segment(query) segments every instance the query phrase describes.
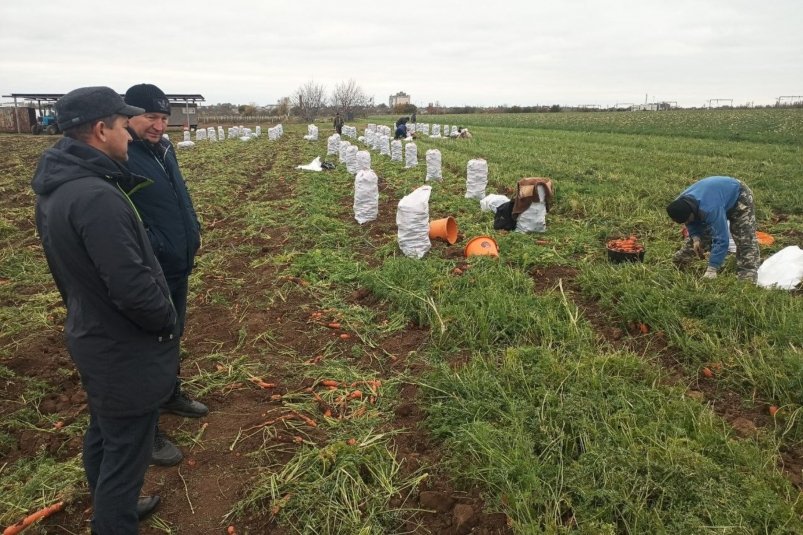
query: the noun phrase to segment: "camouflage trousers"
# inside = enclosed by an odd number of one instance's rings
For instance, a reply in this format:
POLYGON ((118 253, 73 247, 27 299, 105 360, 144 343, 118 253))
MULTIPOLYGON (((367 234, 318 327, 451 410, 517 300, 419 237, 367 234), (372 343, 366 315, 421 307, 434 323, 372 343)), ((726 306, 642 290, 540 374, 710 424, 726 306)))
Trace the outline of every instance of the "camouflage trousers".
MULTIPOLYGON (((740 182, 740 191, 736 204, 727 214, 730 225, 730 232, 736 245, 737 276, 742 279, 755 282, 757 277, 757 270, 760 264, 760 253, 756 233, 756 223, 753 193, 746 184, 740 182)), ((680 250, 675 253, 673 260, 678 266, 685 266, 691 263, 696 257, 693 247, 693 240, 689 237, 680 250)), ((701 238, 701 244, 705 253, 710 251, 712 240, 710 233, 706 230, 701 238)))

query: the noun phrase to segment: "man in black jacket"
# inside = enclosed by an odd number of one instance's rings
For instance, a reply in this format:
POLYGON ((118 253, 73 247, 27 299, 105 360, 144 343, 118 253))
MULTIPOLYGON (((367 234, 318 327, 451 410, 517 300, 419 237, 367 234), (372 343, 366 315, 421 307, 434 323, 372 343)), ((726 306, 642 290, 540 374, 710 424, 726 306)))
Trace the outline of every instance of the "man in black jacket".
POLYGON ((78 369, 88 397, 90 420, 84 439, 83 460, 93 505, 92 533, 137 534, 139 518, 152 511, 159 502, 158 496, 138 499, 150 457, 160 406, 172 393, 179 351, 177 315, 163 274, 138 215, 127 196, 148 182, 146 178, 132 175, 118 162, 126 161, 129 137, 127 129, 128 118, 144 111, 125 104, 117 93, 106 87, 86 87, 68 93, 55 104, 58 124, 65 136, 43 154, 31 183, 36 195, 36 223, 50 270, 67 310, 65 336, 68 350, 78 369))
MULTIPOLYGON (((188 281, 200 243, 200 226, 175 155, 174 148, 169 140, 163 138, 170 113, 170 105, 166 96, 157 86, 150 84, 139 84, 127 89, 125 103, 145 109, 145 113, 129 120, 129 131, 133 140, 129 143, 127 167, 133 173, 150 178, 152 184, 133 193, 130 197, 141 217, 168 284, 173 302, 178 313, 179 335, 183 334, 186 314, 188 281)), ((176 382, 173 397, 160 409, 186 417, 202 417, 208 413, 208 408, 203 404, 187 397, 182 390, 177 370, 176 382)), ((179 449, 157 429, 151 461, 156 465, 169 466, 179 463, 183 457, 179 449)))

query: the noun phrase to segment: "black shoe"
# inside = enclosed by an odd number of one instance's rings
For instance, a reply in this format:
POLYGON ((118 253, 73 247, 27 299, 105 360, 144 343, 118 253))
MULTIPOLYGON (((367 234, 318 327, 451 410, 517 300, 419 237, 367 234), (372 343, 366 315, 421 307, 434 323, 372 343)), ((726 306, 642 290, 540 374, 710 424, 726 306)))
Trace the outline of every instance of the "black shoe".
POLYGON ((154 513, 159 505, 161 500, 159 495, 153 495, 138 498, 137 507, 136 507, 138 518, 140 521, 145 519, 153 513, 154 513))
POLYGON ((189 398, 180 390, 161 407, 159 411, 172 413, 180 416, 192 418, 199 418, 208 414, 208 407, 202 403, 189 398))
POLYGON ((179 463, 183 459, 183 455, 179 449, 171 442, 161 432, 157 430, 154 440, 151 460, 151 464, 161 466, 173 466, 179 463))

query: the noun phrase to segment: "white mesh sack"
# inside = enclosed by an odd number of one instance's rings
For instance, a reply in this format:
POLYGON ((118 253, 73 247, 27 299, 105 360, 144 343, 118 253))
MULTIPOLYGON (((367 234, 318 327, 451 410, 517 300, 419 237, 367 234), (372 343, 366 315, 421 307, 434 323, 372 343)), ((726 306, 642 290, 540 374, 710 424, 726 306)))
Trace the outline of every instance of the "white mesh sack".
POLYGON ((308 127, 308 131, 307 135, 303 136, 304 139, 312 141, 317 141, 318 139, 318 128, 317 126, 313 124, 309 124, 308 127))
POLYGON ((546 205, 544 201, 546 193, 545 187, 539 184, 537 187, 538 198, 543 200, 540 202, 534 202, 523 212, 518 216, 515 231, 523 233, 532 232, 546 232, 546 205))
POLYGON ((372 123, 368 123, 366 127, 366 132, 370 131, 375 133, 377 125, 372 123))
POLYGON ((261 126, 260 125, 256 125, 258 126, 255 126, 255 134, 257 137, 261 136, 262 132, 261 126))
POLYGON ((407 128, 408 134, 411 134, 416 132, 416 123, 408 123, 407 128))
POLYGON ((382 135, 380 141, 380 154, 385 155, 390 155, 390 137, 386 135, 382 135))
POLYGON ((275 128, 276 128, 278 133, 278 137, 281 137, 283 134, 283 126, 280 122, 275 128))
POLYGON ((195 133, 196 135, 196 141, 200 141, 205 140, 207 136, 206 137, 207 132, 205 128, 197 128, 195 133))
POLYGON ((225 132, 223 127, 222 126, 218 126, 217 129, 217 136, 218 140, 223 141, 225 138, 225 132))
POLYGON ((757 270, 757 285, 766 288, 773 287, 790 290, 797 288, 803 278, 803 250, 798 246, 787 246, 765 260, 757 270))
POLYGON ((425 158, 427 168, 426 175, 426 180, 442 180, 441 161, 441 154, 439 150, 435 149, 427 150, 425 158))
POLYGON ((498 207, 505 203, 509 202, 510 200, 507 196, 498 194, 491 194, 480 200, 480 207, 481 211, 489 211, 495 213, 498 207))
POLYGON ((345 162, 346 155, 346 151, 350 145, 351 144, 347 141, 343 141, 342 138, 339 144, 338 156, 339 162, 345 162))
POLYGON ((176 144, 177 147, 182 149, 191 148, 195 146, 194 142, 190 140, 186 140, 188 141, 183 141, 176 144))
POLYGON ((429 135, 430 127, 431 126, 427 123, 422 124, 422 128, 423 127, 421 131, 426 135, 429 135))
POLYGON ((409 168, 417 166, 417 146, 413 143, 407 143, 405 146, 405 168, 409 168))
POLYGON ((378 204, 379 200, 378 183, 378 177, 374 171, 369 169, 360 171, 355 175, 354 190, 354 200, 353 207, 355 220, 361 225, 366 222, 375 220, 378 215, 378 204))
POLYGON ((369 148, 373 148, 375 142, 374 140, 376 135, 374 131, 370 131, 366 130, 364 138, 364 144, 368 146, 369 148))
POLYGON ((357 151, 355 156, 357 172, 365 170, 369 170, 371 165, 371 157, 369 151, 365 150, 357 151))
POLYGON ((432 130, 431 137, 439 137, 440 135, 440 125, 438 124, 433 124, 432 126, 432 130))
POLYGON ((208 127, 207 130, 207 136, 208 140, 212 142, 216 142, 217 140, 217 130, 213 127, 208 127))
POLYGON ((236 127, 229 127, 227 130, 227 139, 233 139, 234 137, 238 137, 236 135, 236 127))
POLYGON ((357 147, 353 145, 349 145, 346 150, 345 159, 346 166, 347 170, 350 174, 357 174, 356 155, 358 151, 357 147))
POLYGON ((391 161, 402 161, 402 142, 399 140, 393 140, 390 147, 391 153, 391 161))
POLYGON ((480 200, 484 198, 488 180, 488 168, 487 161, 483 159, 473 159, 468 161, 467 168, 467 177, 465 198, 472 198, 480 200))
POLYGON ((441 131, 441 135, 444 137, 448 137, 449 135, 450 130, 449 129, 449 125, 443 125, 441 131))
POLYGON ((400 249, 405 256, 415 258, 422 258, 432 246, 429 237, 429 215, 428 204, 432 186, 425 185, 420 187, 401 199, 398 205, 396 217, 397 229, 397 237, 400 249))
POLYGON ((337 154, 339 150, 340 136, 336 133, 327 138, 327 155, 337 154))

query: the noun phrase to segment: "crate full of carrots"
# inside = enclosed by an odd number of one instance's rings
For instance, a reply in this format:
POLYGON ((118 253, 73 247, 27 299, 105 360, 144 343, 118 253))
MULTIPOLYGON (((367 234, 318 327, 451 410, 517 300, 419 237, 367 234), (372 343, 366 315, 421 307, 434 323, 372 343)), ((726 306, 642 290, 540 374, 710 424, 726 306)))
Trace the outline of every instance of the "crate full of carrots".
POLYGON ((632 235, 625 238, 619 238, 608 240, 606 244, 608 258, 612 263, 635 262, 639 262, 643 261, 645 253, 645 249, 636 236, 632 235))

